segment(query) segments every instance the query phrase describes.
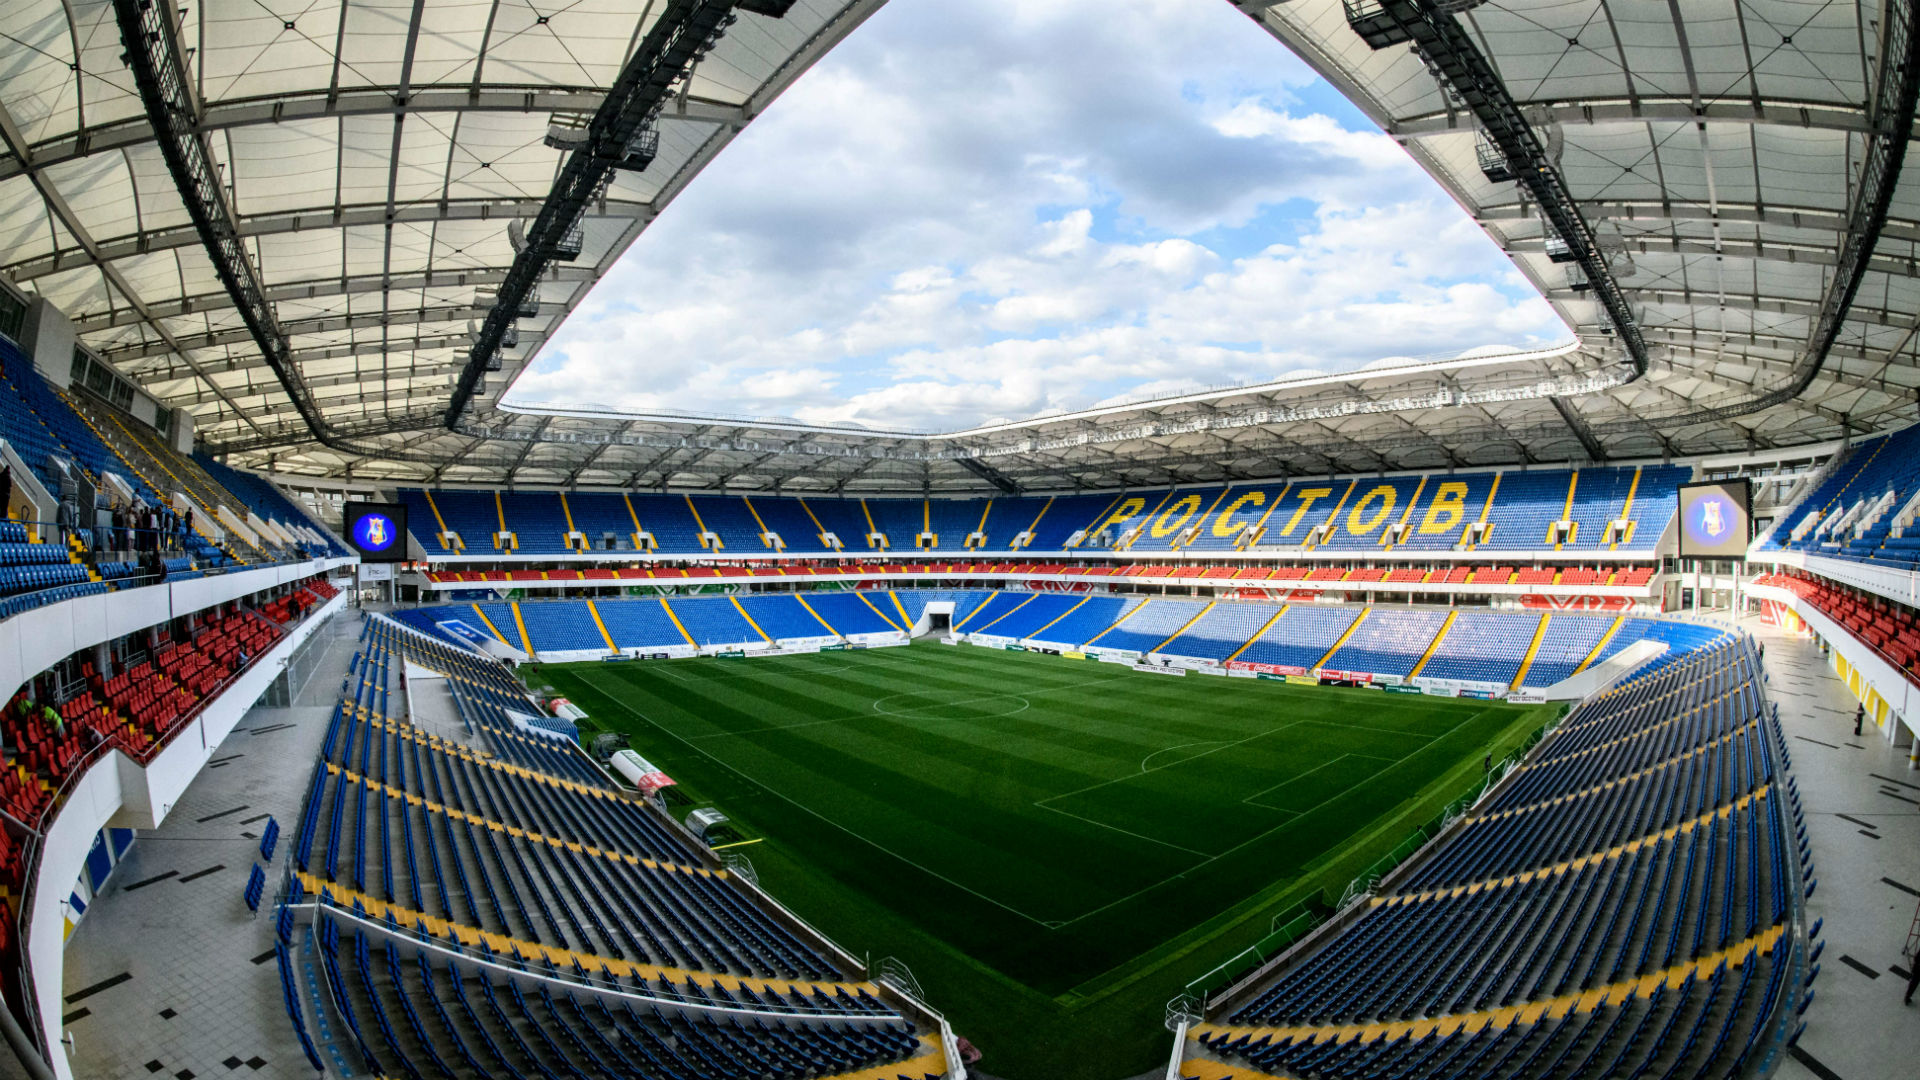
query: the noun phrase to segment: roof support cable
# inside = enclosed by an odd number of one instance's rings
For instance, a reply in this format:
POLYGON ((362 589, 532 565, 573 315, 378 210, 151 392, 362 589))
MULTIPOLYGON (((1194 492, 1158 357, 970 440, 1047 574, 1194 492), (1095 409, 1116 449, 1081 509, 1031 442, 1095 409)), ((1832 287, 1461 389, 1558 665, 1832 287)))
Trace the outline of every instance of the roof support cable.
POLYGON ((1570 262, 1577 262, 1591 291, 1605 311, 1632 364, 1629 382, 1646 374, 1649 356, 1636 317, 1610 270, 1592 228, 1583 217, 1552 156, 1498 74, 1453 13, 1471 6, 1448 0, 1342 0, 1349 25, 1374 50, 1410 41, 1445 93, 1462 103, 1478 120, 1485 143, 1478 152, 1482 161, 1498 156, 1501 170, 1526 188, 1566 247, 1570 262))
POLYGON ((959 465, 989 483, 1002 492, 1008 495, 1020 495, 1022 490, 1017 483, 1000 471, 976 459, 963 457, 956 459, 959 465))
POLYGON ((578 226, 582 215, 616 169, 641 170, 650 164, 657 149, 656 118, 693 67, 737 18, 735 7, 766 17, 782 17, 794 0, 668 0, 581 134, 569 134, 564 144, 570 146, 551 190, 535 218, 516 234, 516 257, 497 291, 495 304, 479 328, 443 419, 447 429, 459 431, 461 418, 514 320, 523 316, 526 302, 551 263, 577 253, 578 226))
POLYGON ((114 0, 114 10, 125 48, 122 59, 131 70, 160 149, 185 208, 217 274, 268 365, 311 432, 323 443, 332 445, 323 420, 290 357, 289 345, 246 248, 209 148, 198 130, 198 112, 190 90, 192 83, 172 17, 174 5, 147 0, 114 0))
POLYGON ((1592 462, 1597 464, 1605 461, 1607 457, 1603 446, 1589 428, 1584 420, 1562 397, 1554 396, 1549 398, 1554 407, 1586 452, 1592 462))

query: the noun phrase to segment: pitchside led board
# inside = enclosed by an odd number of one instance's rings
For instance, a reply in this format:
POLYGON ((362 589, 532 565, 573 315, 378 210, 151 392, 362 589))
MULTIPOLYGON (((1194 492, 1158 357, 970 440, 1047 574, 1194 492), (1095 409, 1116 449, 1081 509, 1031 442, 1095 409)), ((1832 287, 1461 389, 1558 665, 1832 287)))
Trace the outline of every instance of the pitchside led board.
POLYGON ((345 504, 343 521, 347 540, 364 563, 392 563, 404 561, 406 556, 407 508, 402 504, 350 502, 345 504))
POLYGON ((1679 556, 1684 559, 1744 559, 1750 542, 1750 480, 1740 479, 1682 485, 1678 490, 1680 523, 1679 556))

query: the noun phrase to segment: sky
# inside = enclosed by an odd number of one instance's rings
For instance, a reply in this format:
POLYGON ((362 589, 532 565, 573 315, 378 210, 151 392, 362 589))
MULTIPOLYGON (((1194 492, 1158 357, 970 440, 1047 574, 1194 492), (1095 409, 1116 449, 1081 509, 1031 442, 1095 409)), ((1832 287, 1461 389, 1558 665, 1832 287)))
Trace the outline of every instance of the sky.
POLYGON ((508 402, 791 417, 899 430, 948 431, 1182 390, 1357 368, 1388 357, 1448 354, 1489 345, 1538 346, 1567 340, 1567 328, 1480 229, 1407 154, 1277 40, 1221 0, 891 0, 758 117, 644 232, 513 386, 508 402))

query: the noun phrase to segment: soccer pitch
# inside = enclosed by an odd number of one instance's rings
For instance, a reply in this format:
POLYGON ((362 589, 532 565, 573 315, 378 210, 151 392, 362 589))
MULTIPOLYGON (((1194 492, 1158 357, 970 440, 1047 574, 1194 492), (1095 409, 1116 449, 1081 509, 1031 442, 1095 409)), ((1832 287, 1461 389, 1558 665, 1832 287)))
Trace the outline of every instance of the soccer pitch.
POLYGON ((1178 678, 1053 656, 924 642, 914 646, 769 658, 547 665, 533 673, 588 712, 593 725, 630 734, 633 747, 762 842, 746 848, 771 893, 852 951, 905 959, 930 997, 988 1055, 980 1067, 1011 1080, 1108 1080, 1145 1071, 1169 1045, 1158 1027, 1162 1005, 1185 984, 1266 933, 1271 916, 1347 882, 1481 777, 1483 754, 1504 755, 1547 719, 1550 708, 1202 676, 1178 678))

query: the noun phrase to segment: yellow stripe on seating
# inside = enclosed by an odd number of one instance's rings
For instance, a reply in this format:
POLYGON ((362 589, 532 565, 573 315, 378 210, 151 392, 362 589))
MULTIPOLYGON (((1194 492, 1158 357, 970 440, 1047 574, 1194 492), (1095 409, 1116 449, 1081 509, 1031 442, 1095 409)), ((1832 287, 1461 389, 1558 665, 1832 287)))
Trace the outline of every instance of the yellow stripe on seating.
MULTIPOLYGON (((827 531, 803 498, 796 499, 815 526, 818 538, 823 548, 827 546, 826 541, 826 535, 827 531)), ((842 550, 844 550, 844 541, 842 541, 842 550)))
POLYGON ((902 632, 907 632, 911 627, 895 624, 892 618, 884 613, 879 607, 875 605, 867 595, 865 590, 856 589, 852 592, 889 626, 902 632))
MULTIPOLYGON (((1413 515, 1428 479, 1427 475, 1422 475, 1410 500, 1398 523, 1400 527, 1400 534, 1404 537, 1404 532, 1413 515)), ((1390 534, 1384 528, 1381 533, 1380 544, 1391 551, 1394 545, 1388 538, 1390 534)))
POLYGON ((914 622, 909 616, 895 590, 889 589, 888 594, 902 619, 900 624, 902 631, 910 633, 914 622))
POLYGON ((1310 671, 1322 668, 1345 644, 1371 612, 1372 608, 1362 608, 1360 612, 1327 653, 1309 669, 1310 671))
POLYGON ((1148 651, 1150 653, 1155 653, 1179 637, 1212 610, 1217 605, 1218 601, 1211 601, 1204 608, 1185 623, 1173 634, 1148 651))
POLYGON ((1092 594, 1088 594, 1065 612, 1027 636, 1036 641, 1043 632, 1075 612, 1092 598, 1092 594))
POLYGON ((1707 753, 1723 742, 1729 742, 1737 733, 1737 729, 1706 744, 1692 748, 1665 760, 1627 774, 1541 802, 1490 813, 1473 819, 1473 821, 1490 821, 1537 811, 1587 797, 1650 775, 1662 769, 1670 768, 1681 761, 1707 753))
POLYGON ((747 622, 754 631, 762 637, 763 641, 771 642, 771 638, 766 634, 745 610, 736 597, 730 594, 728 598, 736 609, 747 622))
POLYGON ((1188 1030, 1192 1037, 1213 1036, 1270 1035, 1276 1040, 1289 1037, 1300 1040, 1312 1037, 1319 1043, 1410 1037, 1416 1040, 1436 1031, 1443 1037, 1465 1028, 1475 1029, 1488 1023, 1504 1026, 1516 1023, 1530 1024, 1575 1013, 1588 1013, 1611 1002, 1620 1003, 1634 997, 1648 998, 1659 988, 1677 989, 1690 980, 1709 980, 1722 963, 1733 969, 1758 956, 1772 951, 1786 928, 1775 924, 1718 952, 1636 978, 1598 986, 1588 990, 1504 1007, 1413 1020, 1318 1026, 1299 1025, 1270 1027, 1197 1023, 1188 1030))
POLYGON ((452 819, 486 828, 494 832, 634 866, 643 866, 651 869, 723 877, 727 876, 727 871, 713 871, 700 867, 673 863, 601 849, 593 845, 556 838, 438 803, 414 793, 410 793, 361 775, 332 763, 326 763, 328 773, 342 777, 345 782, 359 785, 452 819))
MULTIPOLYGON (((1127 493, 1123 490, 1099 513, 1087 527, 1082 530, 1082 543, 1088 537, 1083 534, 1089 534, 1099 525, 1105 522, 1107 515, 1127 497, 1127 493)), ((1068 542, 1067 547, 1078 547, 1077 543, 1068 542)), ((1051 498, 1048 505, 1051 506, 1051 498)), ((1036 524, 1040 519, 1036 518, 1036 524)))
POLYGON ((1036 592, 1031 594, 1010 610, 981 627, 979 632, 984 632, 1030 603, 1041 594, 1036 592))
POLYGON ((1044 517, 1053 504, 1055 497, 1049 496, 1047 501, 1025 531, 1026 533, 1031 534, 1037 530, 1037 526, 1044 517))
POLYGON ((610 651, 616 653, 620 651, 611 635, 595 605, 593 600, 589 599, 586 604, 596 626, 602 635, 610 651))
POLYGON ((835 628, 808 603, 804 596, 796 592, 794 595, 796 600, 831 634, 838 636, 844 636, 835 628))
MULTIPOLYGON (((691 500, 691 495, 682 495, 700 533, 702 547, 707 549, 708 543, 705 537, 709 531, 691 500)), ((724 550, 724 544, 715 532, 710 550, 724 550)))
MULTIPOLYGON (((421 731, 410 724, 393 722, 376 713, 369 714, 363 707, 359 712, 360 717, 386 730, 433 750, 454 756, 466 761, 575 793, 605 800, 631 801, 608 789, 595 787, 504 761, 461 745, 421 731)), ((493 735, 530 743, 530 738, 494 729, 493 735)))
POLYGON ((444 550, 448 548, 444 538, 447 531, 444 520, 433 499, 430 491, 422 489, 439 529, 436 537, 444 550))
POLYGON ((1633 839, 1600 851, 1498 878, 1491 878, 1415 892, 1373 898, 1372 905, 1377 906, 1386 903, 1409 903, 1476 892, 1488 888, 1506 888, 1542 877, 1578 870, 1592 863, 1619 858, 1656 843, 1673 839, 1743 809, 1750 803, 1767 797, 1769 788, 1762 788, 1729 804, 1657 832, 1633 839))
POLYGON ((1637 466, 1620 514, 1620 519, 1628 522, 1626 536, 1616 536, 1615 540, 1609 545, 1609 550, 1617 550, 1619 545, 1624 540, 1630 542, 1632 533, 1636 529, 1631 517, 1631 510, 1642 474, 1642 468, 1637 466))
POLYGON ((621 977, 651 980, 662 977, 674 982, 691 981, 700 986, 738 990, 743 986, 757 994, 770 991, 778 995, 820 993, 832 996, 843 990, 853 994, 863 990, 877 995, 878 988, 871 982, 843 982, 746 978, 728 974, 633 962, 533 942, 450 921, 373 897, 296 869, 295 874, 306 891, 317 896, 324 891, 332 895, 334 905, 349 910, 358 902, 371 921, 384 922, 389 915, 409 932, 424 927, 429 936, 471 948, 484 943, 498 957, 520 957, 550 962, 568 972, 576 961, 590 973, 605 973, 621 977))
POLYGON ((1146 599, 1122 615, 1120 619, 1087 642, 1082 644, 1083 649, 1092 645, 1107 634, 1118 628, 1140 611, 1150 605, 1152 599, 1146 599))
POLYGON ((470 605, 476 614, 492 634, 504 644, 506 640, 504 636, 491 621, 478 604, 474 603, 470 605))
POLYGON ((744 495, 740 497, 759 528, 763 546, 771 549, 773 545, 769 537, 769 531, 753 506, 750 499, 744 495))
POLYGON ((623 493, 622 497, 627 509, 634 527, 633 540, 637 551, 640 546, 640 535, 643 530, 629 496, 623 493))
POLYGON ((1419 674, 1436 652, 1457 618, 1458 609, 1450 610, 1446 619, 1426 650, 1408 674, 1407 678, 1411 679, 1419 674))
POLYGON ((679 619, 664 596, 658 598, 663 609, 685 640, 687 645, 697 647, 696 643, 679 619))
POLYGON ((1548 627, 1551 615, 1542 613, 1529 646, 1510 686, 1510 690, 1519 690, 1535 659, 1548 627))
POLYGON ((1264 635, 1291 607, 1290 603, 1284 605, 1251 637, 1230 655, 1226 658, 1226 662, 1231 662, 1236 659, 1264 635))
POLYGON ((960 630, 982 611, 987 609, 1000 594, 1002 590, 993 590, 988 597, 968 613, 959 623, 953 624, 952 630, 956 632, 960 630))
POLYGON ((1482 527, 1480 540, 1470 546, 1468 550, 1477 550, 1478 542, 1483 542, 1490 537, 1491 530, 1486 527, 1497 493, 1503 474, 1496 472, 1480 517, 1477 521, 1482 527))
POLYGON ((857 1071, 823 1076, 822 1080, 898 1080, 902 1077, 912 1078, 949 1075, 950 1069, 943 1051, 930 1039, 923 1036, 919 1040, 927 1052, 905 1061, 868 1067, 857 1071))
POLYGON ((526 630, 519 603, 515 601, 509 603, 518 632, 525 650, 528 656, 535 656, 535 651, 531 648, 530 639, 526 630))
POLYGON ((1585 670, 1592 664, 1619 630, 1625 621, 1625 615, 1619 615, 1595 646, 1574 670, 1575 675, 1585 670))
MULTIPOLYGON (((1580 473, 1577 469, 1572 471, 1565 503, 1561 520, 1571 520, 1571 509, 1574 503, 1580 473)), ((1577 532, 1577 524, 1569 528, 1568 540, 1574 539, 1573 533, 1577 532)), ((1562 549, 1562 542, 1556 542, 1553 550, 1558 551, 1562 549)))

